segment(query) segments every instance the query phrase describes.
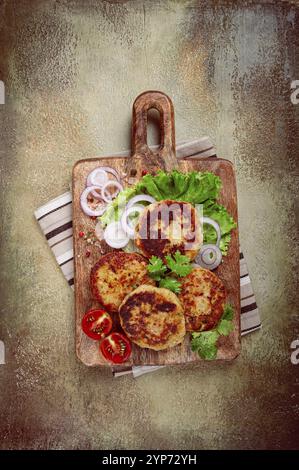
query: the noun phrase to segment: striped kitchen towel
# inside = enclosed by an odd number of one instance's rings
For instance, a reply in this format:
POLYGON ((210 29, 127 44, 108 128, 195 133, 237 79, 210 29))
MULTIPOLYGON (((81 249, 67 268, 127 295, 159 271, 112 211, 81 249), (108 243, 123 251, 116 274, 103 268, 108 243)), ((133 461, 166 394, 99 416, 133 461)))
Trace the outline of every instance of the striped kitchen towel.
MULTIPOLYGON (((36 210, 34 214, 63 273, 69 285, 73 287, 74 281, 73 246, 72 229, 72 195, 70 191, 67 192, 45 204, 36 210)), ((261 325, 260 317, 248 271, 246 263, 242 252, 240 250, 240 276, 241 298, 241 334, 245 335, 259 329, 261 325)), ((208 136, 203 138, 180 142, 176 147, 177 158, 192 158, 215 157, 216 153, 215 149, 208 136)), ((134 377, 159 369, 161 366, 140 366, 131 368, 117 369, 112 373, 116 376, 132 373, 134 377)), ((115 156, 126 156, 130 155, 129 150, 115 154, 115 156)))

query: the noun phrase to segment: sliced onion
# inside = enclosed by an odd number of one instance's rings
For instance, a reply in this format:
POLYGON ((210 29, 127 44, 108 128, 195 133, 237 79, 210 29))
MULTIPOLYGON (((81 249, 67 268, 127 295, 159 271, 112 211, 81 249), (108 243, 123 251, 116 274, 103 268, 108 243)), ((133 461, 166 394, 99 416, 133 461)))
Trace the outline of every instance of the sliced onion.
POLYGON ((220 249, 217 245, 209 244, 207 244, 202 246, 198 254, 195 259, 195 262, 200 266, 207 269, 212 270, 216 269, 220 264, 222 260, 222 253, 220 249))
POLYGON ((111 167, 103 166, 104 167, 99 167, 99 168, 107 173, 108 173, 112 174, 119 182, 121 179, 121 178, 119 174, 116 170, 111 167))
MULTIPOLYGON (((101 168, 96 168, 88 175, 86 183, 88 187, 93 186, 97 186, 99 191, 100 191, 103 186, 108 180, 108 175, 106 171, 105 171, 101 168)), ((95 189, 92 193, 95 198, 101 198, 101 193, 96 190, 95 189)))
POLYGON ((99 191, 100 191, 104 184, 109 180, 108 173, 113 175, 116 179, 118 182, 121 179, 119 173, 114 169, 110 167, 97 167, 97 168, 90 172, 87 178, 87 186, 98 186, 98 190, 94 190, 92 193, 95 198, 99 199, 103 198, 102 197, 99 191))
POLYGON ((103 186, 101 190, 101 195, 104 201, 108 203, 117 196, 118 193, 123 190, 123 187, 119 181, 109 180, 103 186), (106 189, 111 186, 115 187, 117 188, 115 192, 107 197, 106 189))
POLYGON ((101 187, 108 181, 108 177, 107 172, 100 168, 96 168, 90 173, 89 174, 87 178, 87 186, 97 186, 101 187))
POLYGON ((139 202, 146 202, 153 203, 157 201, 151 196, 142 194, 141 195, 137 195, 130 199, 128 202, 126 207, 127 209, 139 202))
POLYGON ((130 207, 126 207, 126 208, 123 213, 121 219, 121 224, 124 231, 129 237, 129 238, 133 239, 135 236, 135 227, 130 224, 128 220, 129 216, 133 213, 136 212, 140 213, 144 211, 145 207, 142 205, 137 205, 137 204, 130 207))
POLYGON ((129 242, 129 238, 123 230, 120 222, 111 222, 106 228, 104 232, 104 238, 106 242, 110 247, 118 249, 125 247, 128 243, 129 242))
POLYGON ((100 220, 99 219, 95 227, 95 235, 99 241, 103 240, 104 236, 104 230, 102 224, 100 220))
POLYGON ((221 238, 221 230, 219 224, 214 220, 208 217, 202 217, 202 223, 205 224, 211 225, 215 230, 217 234, 217 238, 216 245, 219 247, 220 242, 221 238))
POLYGON ((92 209, 88 204, 88 195, 98 188, 97 186, 92 186, 85 188, 81 195, 80 200, 81 207, 83 211, 86 215, 93 216, 97 217, 102 215, 105 212, 107 204, 103 203, 103 207, 96 209, 92 209))

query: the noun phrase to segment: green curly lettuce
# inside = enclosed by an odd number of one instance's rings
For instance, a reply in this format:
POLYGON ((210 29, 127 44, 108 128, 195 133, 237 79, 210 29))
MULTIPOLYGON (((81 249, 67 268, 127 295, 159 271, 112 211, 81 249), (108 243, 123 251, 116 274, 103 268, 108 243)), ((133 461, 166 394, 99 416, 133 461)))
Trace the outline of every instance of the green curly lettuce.
MULTIPOLYGON (((228 212, 226 208, 222 205, 215 202, 208 201, 210 203, 203 203, 203 215, 210 218, 214 220, 219 224, 221 233, 220 248, 223 255, 227 254, 228 249, 231 238, 231 231, 237 226, 232 216, 228 212)), ((204 243, 211 244, 215 244, 217 239, 217 235, 213 227, 205 223, 203 228, 204 238, 204 243)))
POLYGON ((218 198, 221 185, 221 178, 210 172, 202 172, 204 173, 193 171, 188 173, 184 173, 174 170, 171 172, 159 171, 155 176, 148 174, 141 179, 137 186, 139 192, 145 192, 153 197, 158 201, 166 199, 178 200, 191 203, 192 204, 201 204, 208 200, 214 200, 218 198))
POLYGON ((217 342, 220 336, 227 336, 233 331, 234 327, 233 321, 234 311, 233 307, 229 304, 226 304, 224 308, 223 314, 217 326, 213 329, 208 331, 196 332, 191 333, 192 338, 191 343, 191 348, 193 352, 197 352, 202 359, 211 360, 216 359, 218 349, 217 342))
POLYGON ((109 203, 107 208, 103 215, 99 219, 101 222, 103 227, 106 227, 109 223, 120 220, 122 214, 128 201, 137 194, 139 194, 136 187, 130 187, 132 188, 127 188, 121 191, 115 199, 110 203, 109 203))

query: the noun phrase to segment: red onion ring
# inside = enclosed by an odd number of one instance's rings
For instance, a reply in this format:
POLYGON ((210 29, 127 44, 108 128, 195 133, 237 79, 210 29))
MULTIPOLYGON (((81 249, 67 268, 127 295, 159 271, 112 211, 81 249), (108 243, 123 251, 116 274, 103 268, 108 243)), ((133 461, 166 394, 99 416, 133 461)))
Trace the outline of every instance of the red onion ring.
POLYGON ((119 173, 114 169, 110 167, 106 167, 104 166, 102 167, 98 167, 102 170, 106 172, 112 174, 119 182, 121 179, 119 173))
POLYGON ((128 224, 128 219, 129 215, 135 212, 142 213, 145 208, 144 206, 140 205, 134 205, 130 207, 126 207, 126 208, 123 213, 121 219, 121 224, 124 231, 129 237, 129 238, 133 239, 135 236, 135 227, 130 226, 129 222, 128 224))
MULTIPOLYGON (((104 183, 108 181, 108 177, 107 173, 111 174, 115 177, 117 181, 121 182, 121 178, 118 172, 114 169, 110 167, 98 167, 91 171, 87 177, 87 181, 86 185, 89 186, 98 186, 100 190, 102 188, 104 183), (96 175, 99 171, 100 172, 106 173, 107 179, 106 177, 106 181, 102 182, 99 183, 96 179, 96 175)), ((92 193, 95 198, 100 199, 102 198, 100 193, 98 191, 94 190, 92 193)))
POLYGON ((105 212, 107 204, 104 204, 104 207, 97 209, 91 209, 88 204, 88 195, 96 189, 100 189, 96 186, 92 186, 85 188, 80 197, 80 204, 83 211, 86 215, 93 216, 97 217, 102 215, 105 212))
POLYGON ((202 246, 198 254, 195 259, 195 262, 200 266, 206 269, 213 270, 217 268, 221 263, 222 259, 222 253, 220 249, 217 245, 209 244, 207 244, 202 246), (212 253, 212 258, 211 256, 212 253))
POLYGON ((146 202, 153 203, 157 201, 153 198, 154 197, 147 195, 142 194, 132 197, 128 202, 126 208, 128 209, 136 203, 139 202, 146 202))
POLYGON ((102 198, 105 202, 110 203, 112 199, 114 199, 117 195, 119 192, 123 190, 123 187, 119 181, 110 180, 106 182, 101 189, 101 194, 102 198), (105 192, 108 186, 114 186, 119 189, 117 190, 109 197, 106 196, 105 192))
MULTIPOLYGON (((100 189, 108 180, 109 179, 106 171, 101 168, 97 168, 92 171, 89 174, 87 178, 87 182, 86 183, 87 187, 93 186, 97 186, 100 189), (100 173, 101 177, 99 179, 99 175, 100 173)), ((101 199, 101 195, 98 191, 94 190, 92 193, 95 198, 100 199, 101 199)))

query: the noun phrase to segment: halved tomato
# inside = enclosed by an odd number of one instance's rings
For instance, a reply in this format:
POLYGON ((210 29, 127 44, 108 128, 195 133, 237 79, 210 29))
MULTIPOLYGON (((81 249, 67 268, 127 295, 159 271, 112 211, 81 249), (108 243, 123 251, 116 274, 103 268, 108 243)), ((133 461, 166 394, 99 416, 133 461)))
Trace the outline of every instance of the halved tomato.
POLYGON ((100 350, 105 359, 116 364, 124 363, 129 357, 131 353, 131 345, 128 339, 123 335, 117 332, 114 332, 105 338, 100 344, 100 350))
POLYGON ((110 315, 105 311, 101 309, 95 309, 93 310, 89 310, 84 316, 82 320, 82 328, 85 334, 91 338, 95 340, 100 340, 109 334, 112 328, 112 320, 110 315))

